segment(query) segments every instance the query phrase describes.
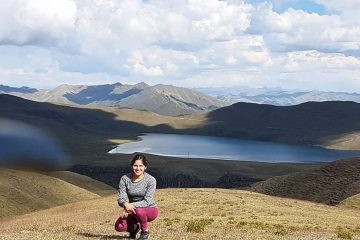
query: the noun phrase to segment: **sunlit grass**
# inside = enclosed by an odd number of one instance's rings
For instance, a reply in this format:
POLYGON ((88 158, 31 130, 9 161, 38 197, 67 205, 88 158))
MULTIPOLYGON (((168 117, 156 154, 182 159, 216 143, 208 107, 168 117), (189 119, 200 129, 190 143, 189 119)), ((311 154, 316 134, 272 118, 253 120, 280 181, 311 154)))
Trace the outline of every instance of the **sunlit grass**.
MULTIPOLYGON (((263 240, 270 239, 303 240, 314 239, 318 240, 341 239, 360 239, 360 210, 335 207, 303 201, 273 197, 245 191, 218 189, 159 189, 156 193, 157 202, 160 210, 159 218, 150 224, 150 228, 152 239, 228 239, 263 240)), ((0 222, 0 239, 23 239, 21 233, 28 230, 28 239, 89 239, 118 239, 122 239, 128 234, 122 233, 115 233, 113 224, 120 212, 116 202, 116 195, 113 196, 71 204, 29 214, 7 222, 0 222)))
POLYGON ((132 142, 134 141, 127 139, 108 139, 109 142, 117 144, 122 144, 132 142))

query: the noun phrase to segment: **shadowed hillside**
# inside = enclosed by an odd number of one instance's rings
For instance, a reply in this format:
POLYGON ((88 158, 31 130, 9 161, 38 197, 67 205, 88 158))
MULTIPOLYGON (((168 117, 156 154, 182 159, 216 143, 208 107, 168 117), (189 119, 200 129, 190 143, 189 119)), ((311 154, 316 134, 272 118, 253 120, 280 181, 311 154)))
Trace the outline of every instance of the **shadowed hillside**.
MULTIPOLYGON (((358 210, 335 207, 296 200, 273 197, 255 193, 237 190, 211 189, 162 189, 156 191, 156 197, 160 212, 159 217, 150 224, 151 239, 156 240, 164 239, 202 240, 208 239, 259 240, 269 239, 278 240, 299 240, 360 239, 360 215, 358 210)), ((114 232, 114 223, 120 213, 120 209, 117 205, 116 195, 107 197, 71 204, 37 212, 0 221, 0 238, 9 240, 30 239, 41 239, 45 240, 60 239, 126 239, 127 234, 114 232)))
MULTIPOLYGON (((147 171, 157 178, 158 187, 162 188, 167 187, 214 187, 235 188, 246 187, 256 182, 272 177, 305 170, 318 168, 321 164, 309 164, 301 163, 297 164, 287 163, 269 163, 255 162, 206 159, 167 157, 147 154, 150 164, 147 171)), ((126 154, 109 154, 100 159, 86 165, 77 164, 69 168, 69 170, 96 179, 116 188, 119 182, 120 176, 130 171, 130 167, 129 163, 132 155, 126 154)))
POLYGON ((110 142, 109 139, 125 138, 135 140, 137 135, 143 132, 164 132, 171 131, 172 128, 164 124, 150 127, 135 122, 117 120, 117 115, 115 114, 96 109, 92 109, 78 108, 31 101, 8 95, 0 94, 0 117, 9 119, 18 120, 39 127, 57 137, 72 158, 72 162, 89 162, 100 157, 108 152, 115 144, 110 142))
POLYGON ((349 197, 360 193, 360 158, 349 159, 339 160, 325 165, 316 170, 296 173, 284 176, 274 177, 255 185, 252 189, 257 192, 270 195, 294 198, 329 204, 336 204, 349 197))
MULTIPOLYGON (((306 145, 319 145, 343 149, 360 149, 360 138, 357 133, 360 129, 360 104, 352 102, 323 102, 319 103, 311 102, 293 106, 282 107, 247 103, 238 103, 231 106, 218 109, 206 114, 201 114, 190 116, 174 117, 162 116, 148 112, 132 110, 119 110, 108 108, 103 111, 96 109, 89 109, 68 107, 44 103, 33 102, 19 98, 0 94, 0 116, 12 119, 16 119, 49 129, 62 139, 65 144, 75 140, 89 142, 99 140, 104 144, 108 139, 125 138, 135 139, 137 135, 144 132, 163 133, 180 133, 234 137, 248 139, 306 145), (83 138, 84 134, 90 137, 83 138)), ((97 145, 97 152, 103 152, 103 146, 97 145)), ((68 144, 69 148, 73 148, 75 144, 68 144)))
MULTIPOLYGON (((122 173, 129 171, 129 163, 130 155, 106 153, 115 146, 117 141, 130 140, 135 140, 140 133, 147 132, 158 132, 181 133, 192 129, 199 128, 205 123, 201 116, 190 116, 176 117, 162 116, 148 112, 124 109, 118 110, 108 108, 104 111, 96 109, 88 109, 69 107, 31 101, 7 95, 0 95, 0 116, 21 121, 41 127, 56 136, 70 155, 71 159, 69 166, 71 170, 104 182, 115 187, 122 173)), ((159 178, 159 187, 199 187, 204 186, 239 187, 246 186, 254 182, 275 176, 306 169, 314 169, 319 165, 307 164, 271 164, 231 161, 173 158, 169 157, 151 156, 151 166, 149 170, 159 178), (203 170, 206 165, 206 171, 203 170)))
POLYGON ((310 102, 298 105, 282 107, 269 105, 246 103, 238 103, 215 110, 207 114, 208 124, 199 131, 211 135, 226 136, 265 141, 271 141, 304 145, 318 145, 346 149, 355 149, 360 150, 360 140, 354 141, 350 147, 336 140, 352 141, 345 136, 353 134, 352 138, 359 137, 356 133, 360 131, 360 104, 352 102, 337 102, 310 102))

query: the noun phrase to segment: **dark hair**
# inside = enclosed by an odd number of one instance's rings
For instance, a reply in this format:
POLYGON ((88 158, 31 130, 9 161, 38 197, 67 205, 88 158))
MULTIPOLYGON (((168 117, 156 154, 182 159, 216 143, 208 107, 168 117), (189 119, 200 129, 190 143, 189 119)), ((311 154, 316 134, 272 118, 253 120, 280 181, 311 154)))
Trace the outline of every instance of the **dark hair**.
POLYGON ((137 160, 142 160, 143 165, 146 167, 147 167, 148 163, 146 156, 142 153, 136 153, 133 157, 131 161, 131 167, 135 162, 137 160))

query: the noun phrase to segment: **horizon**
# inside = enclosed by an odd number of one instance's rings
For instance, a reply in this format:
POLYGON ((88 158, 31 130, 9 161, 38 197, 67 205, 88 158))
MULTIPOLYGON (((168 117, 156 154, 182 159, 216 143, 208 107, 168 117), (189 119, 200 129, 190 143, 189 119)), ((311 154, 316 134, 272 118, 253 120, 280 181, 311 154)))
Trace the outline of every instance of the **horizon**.
POLYGON ((127 0, 119 2, 114 0, 98 1, 61 0, 54 2, 43 0, 13 0, 1 5, 0 44, 0 84, 15 87, 26 86, 39 89, 52 89, 62 84, 77 85, 93 85, 112 84, 119 82, 132 85, 141 82, 145 82, 150 85, 163 84, 194 89, 202 87, 233 87, 299 89, 309 91, 360 93, 360 29, 357 14, 360 9, 360 2, 352 0, 338 2, 334 0, 311 0, 307 1, 295 0, 247 0, 174 1, 170 2, 156 1, 127 0))
MULTIPOLYGON (((225 86, 213 87, 201 87, 187 88, 188 89, 197 91, 199 89, 211 89, 224 90, 228 90, 236 88, 240 88, 259 89, 278 90, 289 91, 298 91, 315 92, 334 93, 355 94, 360 94, 359 92, 351 91, 348 92, 344 91, 324 91, 313 89, 308 90, 304 89, 294 88, 294 89, 278 87, 279 86, 270 87, 266 86, 260 87, 253 87, 237 85, 236 85, 231 86, 223 87, 225 86)), ((82 84, 80 85, 83 86, 96 86, 113 85, 117 84, 126 85, 126 84, 130 85, 134 85, 138 84, 143 83, 151 87, 153 86, 160 85, 168 85, 177 87, 181 88, 185 88, 187 87, 178 86, 169 84, 165 84, 161 83, 150 84, 144 81, 140 82, 134 83, 124 83, 118 82, 110 83, 96 84, 92 85, 82 84)), ((4 85, 0 83, 0 86, 14 88, 22 88, 35 89, 41 91, 49 91, 54 90, 54 89, 63 85, 72 86, 76 86, 81 84, 71 84, 66 83, 55 86, 51 88, 39 88, 28 86, 23 85, 18 87, 9 85, 4 85)))

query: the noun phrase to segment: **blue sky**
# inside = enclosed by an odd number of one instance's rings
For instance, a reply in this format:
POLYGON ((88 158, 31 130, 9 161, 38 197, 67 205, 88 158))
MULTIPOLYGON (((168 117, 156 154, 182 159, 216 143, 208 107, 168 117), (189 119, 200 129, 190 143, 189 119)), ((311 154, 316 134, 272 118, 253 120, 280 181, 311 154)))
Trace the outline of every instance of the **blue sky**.
MULTIPOLYGON (((273 1, 266 1, 271 3, 275 12, 282 13, 286 11, 290 8, 296 9, 299 10, 303 10, 310 13, 317 13, 323 15, 323 14, 327 14, 329 13, 326 8, 322 5, 319 4, 314 1, 308 0, 275 0, 273 1)), ((256 5, 265 2, 262 0, 247 0, 248 3, 256 5)))
POLYGON ((53 88, 62 84, 90 85, 120 82, 134 84, 142 81, 152 85, 161 83, 191 88, 196 87, 226 87, 237 86, 260 87, 278 87, 295 89, 335 91, 360 92, 360 21, 358 17, 360 10, 360 0, 311 0, 306 1, 290 0, 263 1, 259 0, 205 0, 174 0, 170 1, 158 0, 56 0, 4 0, 0 6, 0 84, 12 86, 27 86, 39 88, 53 88))

